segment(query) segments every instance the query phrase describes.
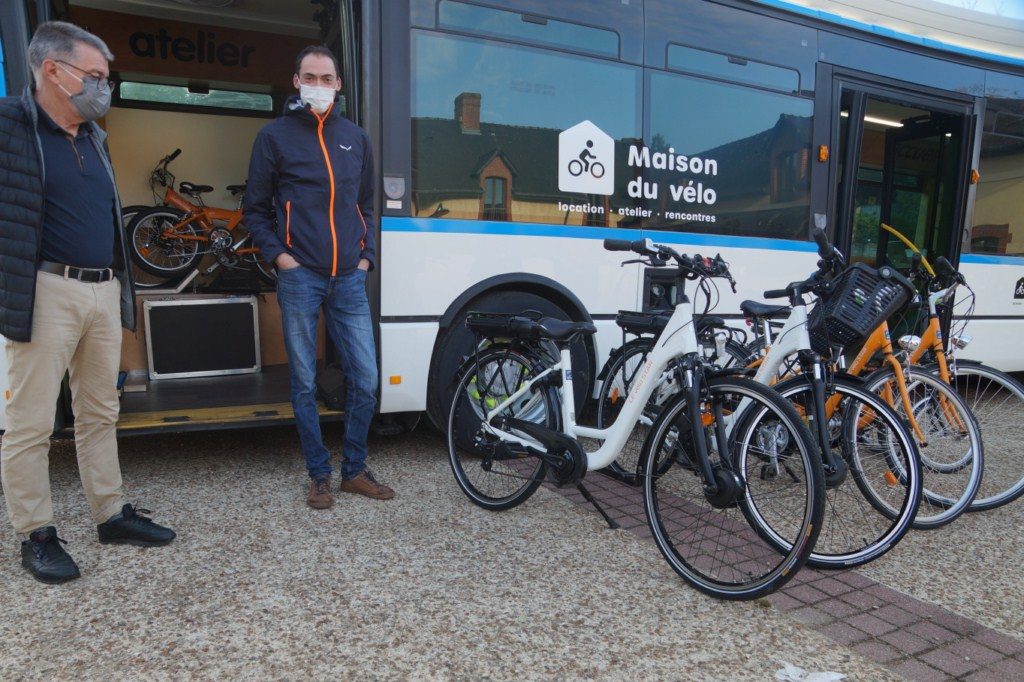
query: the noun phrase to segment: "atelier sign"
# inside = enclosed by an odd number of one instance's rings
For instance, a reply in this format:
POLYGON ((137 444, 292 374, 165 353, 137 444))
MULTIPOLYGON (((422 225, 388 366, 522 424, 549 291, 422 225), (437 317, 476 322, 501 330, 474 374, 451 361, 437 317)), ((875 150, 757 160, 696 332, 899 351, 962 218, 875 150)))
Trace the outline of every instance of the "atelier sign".
POLYGON ((224 66, 235 66, 248 67, 250 58, 256 50, 255 46, 244 44, 240 45, 230 42, 216 42, 216 33, 200 30, 190 36, 173 36, 165 27, 154 33, 142 31, 133 32, 128 39, 129 48, 136 57, 143 57, 165 59, 171 58, 183 62, 218 63, 224 66))

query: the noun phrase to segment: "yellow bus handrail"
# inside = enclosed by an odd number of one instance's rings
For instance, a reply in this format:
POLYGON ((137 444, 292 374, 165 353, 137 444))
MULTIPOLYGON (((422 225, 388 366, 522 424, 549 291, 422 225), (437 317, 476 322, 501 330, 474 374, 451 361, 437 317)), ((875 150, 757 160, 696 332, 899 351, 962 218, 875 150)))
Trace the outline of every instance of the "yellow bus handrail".
POLYGON ((927 259, 913 243, 901 233, 892 227, 884 223, 880 223, 881 227, 898 238, 905 245, 920 255, 922 264, 930 275, 934 277, 936 273, 927 259))

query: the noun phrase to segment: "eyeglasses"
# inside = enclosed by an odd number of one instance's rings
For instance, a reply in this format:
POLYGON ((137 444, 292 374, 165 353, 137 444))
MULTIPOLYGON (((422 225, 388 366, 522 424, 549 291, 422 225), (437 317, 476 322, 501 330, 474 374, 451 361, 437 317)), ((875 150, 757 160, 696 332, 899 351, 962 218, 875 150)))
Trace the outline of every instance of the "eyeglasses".
POLYGON ((322 85, 332 87, 336 85, 340 80, 339 78, 333 75, 322 75, 318 77, 317 75, 309 73, 300 74, 300 81, 304 84, 310 85, 315 84, 318 82, 322 85))
POLYGON ((84 77, 79 77, 83 83, 92 85, 98 89, 103 90, 112 90, 116 87, 117 83, 113 78, 95 74, 82 68, 68 62, 61 60, 53 60, 58 63, 72 68, 84 74, 84 77))

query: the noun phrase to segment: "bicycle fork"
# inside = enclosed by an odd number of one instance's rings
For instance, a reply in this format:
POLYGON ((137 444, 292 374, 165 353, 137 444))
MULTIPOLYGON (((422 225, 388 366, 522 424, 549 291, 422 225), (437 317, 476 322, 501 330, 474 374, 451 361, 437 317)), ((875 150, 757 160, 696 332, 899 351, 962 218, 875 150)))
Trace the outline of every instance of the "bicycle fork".
POLYGON ((703 490, 706 498, 714 508, 725 508, 732 505, 743 486, 740 478, 736 475, 728 458, 728 443, 721 403, 708 396, 701 362, 697 354, 691 353, 683 357, 677 369, 682 387, 687 397, 687 410, 694 460, 704 481, 703 490), (717 467, 711 463, 708 445, 705 435, 708 424, 701 406, 706 401, 711 404, 715 435, 720 463, 717 467))
POLYGON ((835 488, 845 480, 849 468, 843 458, 834 453, 831 446, 831 438, 828 426, 830 413, 826 406, 827 387, 825 380, 825 367, 822 358, 812 351, 804 350, 799 355, 802 370, 810 379, 813 406, 811 413, 814 419, 815 436, 820 446, 823 461, 826 487, 835 488))

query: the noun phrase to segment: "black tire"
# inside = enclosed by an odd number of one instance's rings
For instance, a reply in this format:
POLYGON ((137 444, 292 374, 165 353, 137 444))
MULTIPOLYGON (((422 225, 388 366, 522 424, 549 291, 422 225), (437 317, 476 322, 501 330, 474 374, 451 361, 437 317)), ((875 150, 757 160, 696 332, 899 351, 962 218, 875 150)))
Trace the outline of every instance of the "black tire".
MULTIPOLYGON (((428 382, 427 411, 431 422, 440 433, 445 433, 454 389, 452 380, 465 360, 473 351, 476 341, 474 336, 465 326, 466 314, 470 311, 516 313, 533 309, 545 315, 565 320, 573 319, 566 311, 548 299, 533 293, 512 290, 491 292, 475 298, 456 315, 449 327, 441 332, 435 345, 428 382)), ((574 381, 574 396, 578 420, 586 407, 586 400, 592 394, 593 376, 593 361, 586 339, 580 339, 571 346, 574 381)))
MULTIPOLYGON (((842 569, 863 565, 883 555, 895 546, 911 528, 921 499, 922 477, 916 445, 900 419, 879 397, 861 387, 859 381, 843 377, 835 377, 833 400, 839 398, 829 421, 830 445, 835 456, 842 457, 850 469, 845 481, 826 488, 826 513, 822 530, 807 564, 817 568, 842 569)), ((806 377, 796 377, 775 385, 776 390, 814 423, 810 384, 806 377)))
MULTIPOLYGON (((129 250, 132 260, 145 272, 169 279, 183 275, 196 266, 200 257, 199 241, 190 240, 177 240, 160 236, 165 229, 181 222, 186 214, 176 209, 165 207, 154 207, 138 213, 127 228, 129 250)), ((181 230, 189 236, 198 236, 202 231, 193 223, 189 223, 181 230)))
MULTIPOLYGON (((139 267, 134 258, 131 259, 132 273, 132 279, 136 289, 151 289, 167 285, 171 282, 167 278, 150 274, 139 267)), ((129 205, 122 207, 122 217, 123 237, 125 240, 129 239, 127 228, 138 213, 154 207, 150 205, 129 205)))
MULTIPOLYGON (((646 515, 655 543, 672 568, 695 588, 718 599, 753 600, 782 588, 803 566, 814 547, 824 512, 824 487, 821 460, 804 423, 791 404, 765 386, 741 377, 719 377, 708 380, 709 405, 718 402, 730 418, 726 457, 717 452, 717 439, 707 437, 713 465, 727 461, 742 485, 734 501, 714 504, 707 499, 699 466, 679 435, 683 426, 689 431, 688 401, 682 393, 667 404, 656 421, 644 451, 643 484, 646 515), (792 475, 764 478, 760 474, 770 455, 762 448, 766 435, 777 445, 773 452, 792 475), (789 541, 783 549, 763 538, 766 531, 789 541), (672 464, 663 473, 647 476, 665 460, 672 464)), ((714 434, 713 424, 697 437, 714 434)))
MULTIPOLYGON (((927 445, 918 443, 923 479, 922 501, 914 522, 914 529, 931 530, 947 525, 966 512, 980 488, 984 467, 984 449, 979 425, 963 399, 952 387, 921 367, 912 366, 903 370, 915 420, 924 433, 927 445)), ((908 415, 896 390, 896 382, 892 368, 884 368, 869 375, 864 382, 865 389, 877 394, 886 386, 894 394, 891 406, 904 422, 908 422, 908 415)))
MULTIPOLYGON (((547 466, 541 458, 526 454, 514 458, 495 456, 489 447, 500 441, 482 429, 483 419, 487 411, 498 406, 532 376, 544 371, 542 365, 511 347, 502 345, 481 350, 477 359, 468 360, 455 385, 447 431, 449 461, 458 486, 474 504, 492 511, 506 510, 519 505, 531 496, 543 480, 547 466)), ((559 420, 559 400, 553 387, 547 386, 540 390, 529 392, 501 414, 557 428, 559 420)))
MULTIPOLYGON (((1020 426, 1024 421, 1024 385, 1010 375, 994 368, 977 362, 959 360, 950 368, 953 373, 953 384, 977 420, 985 446, 984 472, 980 488, 968 511, 973 512, 994 509, 1019 499, 1024 493, 1024 455, 1020 443, 1020 426)), ((931 373, 938 375, 938 365, 925 367, 931 373)))

